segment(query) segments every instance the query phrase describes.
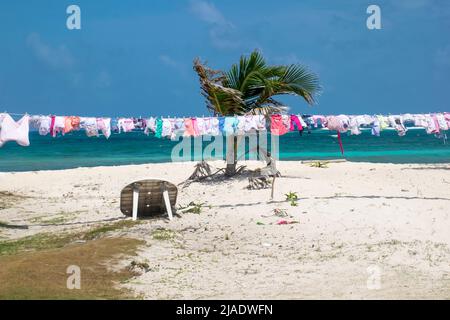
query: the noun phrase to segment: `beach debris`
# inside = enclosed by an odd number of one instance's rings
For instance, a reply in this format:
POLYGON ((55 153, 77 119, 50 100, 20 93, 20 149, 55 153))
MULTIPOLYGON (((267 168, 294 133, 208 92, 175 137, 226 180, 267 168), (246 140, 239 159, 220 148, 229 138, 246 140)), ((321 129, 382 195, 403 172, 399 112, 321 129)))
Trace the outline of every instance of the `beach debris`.
POLYGON ((130 263, 127 267, 127 269, 131 272, 143 273, 147 273, 151 269, 148 263, 146 262, 138 262, 134 260, 130 262, 130 263))
POLYGON ((284 225, 293 224, 300 223, 297 221, 290 221, 283 219, 281 219, 275 224, 280 225, 284 225))
POLYGON ((226 171, 223 168, 217 169, 213 173, 213 170, 211 166, 205 161, 201 161, 196 164, 195 167, 194 171, 188 179, 184 181, 177 185, 182 185, 182 189, 188 187, 191 183, 205 180, 210 179, 217 175, 218 173, 226 171))
POLYGON ((286 199, 286 201, 290 201, 290 205, 293 206, 297 206, 298 196, 297 192, 290 192, 286 194, 285 193, 286 199))
POLYGON ((330 162, 326 161, 324 162, 318 161, 312 163, 311 162, 310 167, 323 168, 328 168, 328 163, 330 162))
POLYGON ((273 209, 274 215, 278 216, 279 217, 286 217, 288 216, 288 212, 287 214, 286 210, 278 208, 274 208, 276 209, 273 209))
POLYGON ((281 176, 280 172, 277 169, 275 160, 271 157, 270 152, 263 150, 259 150, 259 154, 261 158, 265 160, 267 164, 266 167, 261 168, 251 171, 251 176, 248 178, 249 182, 248 189, 255 190, 264 189, 272 187, 271 199, 273 196, 273 190, 274 186, 275 178, 281 176))
POLYGON ((266 225, 262 222, 259 221, 255 223, 258 225, 266 225))
POLYGON ((249 184, 247 187, 248 189, 253 190, 258 190, 265 189, 269 188, 272 184, 272 180, 265 176, 252 176, 248 178, 249 184))
POLYGON ((270 247, 273 245, 270 243, 263 243, 261 244, 265 247, 270 247))
POLYGON ((206 203, 196 203, 193 201, 192 201, 186 206, 180 206, 177 212, 182 213, 189 213, 200 214, 203 208, 207 207, 211 208, 211 206, 206 206, 206 203))

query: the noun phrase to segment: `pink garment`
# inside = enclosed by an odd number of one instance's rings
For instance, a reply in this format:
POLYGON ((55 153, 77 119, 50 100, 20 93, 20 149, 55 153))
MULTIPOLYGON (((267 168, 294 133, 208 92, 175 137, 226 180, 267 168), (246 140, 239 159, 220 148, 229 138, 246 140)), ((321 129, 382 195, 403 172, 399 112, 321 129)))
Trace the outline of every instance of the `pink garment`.
POLYGON ((30 146, 29 137, 29 116, 27 115, 23 116, 17 123, 9 114, 4 114, 3 120, 1 124, 0 135, 0 148, 4 144, 9 141, 16 141, 19 145, 24 146, 30 146))
POLYGON ((296 115, 291 115, 290 118, 290 131, 295 131, 295 128, 294 123, 297 127, 298 131, 302 131, 303 129, 303 127, 300 121, 296 115))
POLYGON ((53 115, 52 117, 51 115, 50 133, 52 137, 56 137, 55 122, 55 118, 57 118, 53 115))
POLYGON ((283 121, 283 117, 280 115, 272 115, 271 118, 271 133, 274 135, 283 135, 287 133, 288 131, 288 129, 283 121))
POLYGON ((434 123, 436 128, 436 133, 440 133, 440 128, 438 120, 436 114, 433 114, 432 117, 434 123))
POLYGON ((186 118, 185 121, 184 126, 185 124, 185 131, 183 135, 186 137, 194 136, 195 134, 194 128, 193 126, 192 119, 190 118, 186 118))
POLYGON ((326 118, 327 123, 327 127, 329 130, 341 132, 345 132, 346 130, 341 119, 335 116, 330 116, 326 118))
POLYGON ((135 125, 133 119, 129 118, 120 118, 118 122, 119 128, 124 132, 130 132, 135 129, 135 125))
POLYGON ((321 115, 313 115, 312 118, 314 123, 314 127, 317 128, 318 126, 318 121, 319 119, 323 128, 326 124, 326 120, 325 116, 321 115))
POLYGON ((97 123, 97 130, 100 130, 106 138, 108 140, 111 134, 111 128, 110 123, 111 119, 109 118, 98 118, 96 119, 97 123))
POLYGON ((198 127, 197 120, 196 118, 186 118, 184 124, 185 130, 183 135, 186 137, 192 136, 196 137, 199 136, 199 131, 198 127))
POLYGON ((192 118, 192 123, 194 132, 194 136, 196 137, 200 135, 200 131, 198 127, 198 123, 197 118, 192 118))
POLYGON ((450 113, 444 113, 444 117, 447 122, 447 123, 450 128, 450 113))

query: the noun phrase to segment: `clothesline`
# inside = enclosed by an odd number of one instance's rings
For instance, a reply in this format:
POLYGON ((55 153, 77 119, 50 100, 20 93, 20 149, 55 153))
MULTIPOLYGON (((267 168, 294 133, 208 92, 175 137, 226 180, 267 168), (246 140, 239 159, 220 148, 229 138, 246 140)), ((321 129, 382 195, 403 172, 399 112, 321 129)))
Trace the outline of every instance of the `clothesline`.
POLYGON ((299 115, 291 114, 253 115, 245 115, 218 117, 166 117, 135 118, 129 117, 91 117, 19 114, 15 113, 0 113, 0 148, 6 141, 16 141, 19 145, 28 146, 30 127, 36 129, 40 135, 50 135, 54 137, 66 134, 72 131, 85 130, 88 137, 99 136, 99 131, 108 139, 112 132, 120 133, 141 130, 147 135, 151 134, 158 138, 168 138, 175 140, 182 136, 186 137, 211 136, 225 135, 229 136, 244 135, 255 132, 268 131, 273 135, 280 136, 292 131, 299 132, 324 129, 323 130, 337 131, 340 144, 340 133, 348 132, 353 135, 361 134, 361 129, 371 130, 372 135, 379 136, 382 130, 396 130, 399 136, 404 136, 409 129, 406 124, 425 129, 428 134, 434 134, 438 137, 446 139, 445 131, 449 130, 450 124, 450 112, 439 113, 384 115, 299 115), (10 115, 23 116, 16 122, 10 115))

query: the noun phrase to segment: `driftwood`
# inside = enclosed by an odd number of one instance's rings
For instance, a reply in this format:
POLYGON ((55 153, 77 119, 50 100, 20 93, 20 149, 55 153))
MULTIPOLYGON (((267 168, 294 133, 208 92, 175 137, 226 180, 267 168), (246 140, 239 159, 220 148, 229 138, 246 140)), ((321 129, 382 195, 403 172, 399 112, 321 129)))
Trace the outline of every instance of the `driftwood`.
POLYGON ((254 190, 269 188, 272 185, 272 193, 273 195, 273 190, 275 178, 281 176, 280 172, 277 170, 275 161, 270 155, 266 153, 265 158, 267 165, 266 167, 254 170, 251 175, 248 179, 249 180, 249 184, 248 188, 254 190))
POLYGON ((224 171, 226 169, 220 169, 216 170, 213 174, 211 166, 205 161, 201 161, 195 165, 195 169, 194 171, 188 179, 178 185, 182 185, 182 188, 188 187, 191 183, 200 181, 205 180, 211 178, 219 173, 224 171))
MULTIPOLYGON (((260 157, 267 162, 265 167, 250 171, 250 176, 248 177, 249 183, 248 188, 255 190, 268 188, 272 185, 272 198, 273 196, 275 178, 281 176, 280 172, 277 169, 275 160, 271 157, 270 153, 265 150, 259 150, 260 157)), ((188 179, 178 185, 182 185, 182 188, 188 187, 191 183, 213 179, 217 174, 225 172, 225 168, 220 168, 213 172, 213 170, 209 164, 205 161, 196 163, 194 171, 188 179)), ((236 175, 240 174, 245 170, 246 166, 241 166, 237 168, 235 176, 236 175)))

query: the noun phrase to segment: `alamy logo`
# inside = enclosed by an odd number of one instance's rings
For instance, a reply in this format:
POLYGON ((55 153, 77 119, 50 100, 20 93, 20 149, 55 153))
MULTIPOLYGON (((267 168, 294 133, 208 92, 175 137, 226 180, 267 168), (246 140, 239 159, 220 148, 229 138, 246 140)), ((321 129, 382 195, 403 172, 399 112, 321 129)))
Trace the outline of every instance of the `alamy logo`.
POLYGON ((367 9, 367 14, 371 14, 370 15, 367 19, 366 24, 368 29, 371 30, 377 30, 381 29, 381 10, 379 6, 377 5, 370 5, 367 9))
POLYGON ((66 25, 69 30, 80 30, 81 28, 81 10, 79 6, 75 5, 70 5, 69 7, 68 5, 66 12, 69 16, 66 21, 66 25))
POLYGON ((77 289, 81 289, 81 270, 79 266, 75 265, 71 265, 67 267, 66 273, 70 275, 67 279, 67 283, 66 284, 68 289, 70 290, 77 289))
POLYGON ((377 290, 381 289, 381 268, 376 265, 372 265, 366 268, 368 269, 366 270, 369 275, 367 279, 366 285, 368 290, 377 290))

